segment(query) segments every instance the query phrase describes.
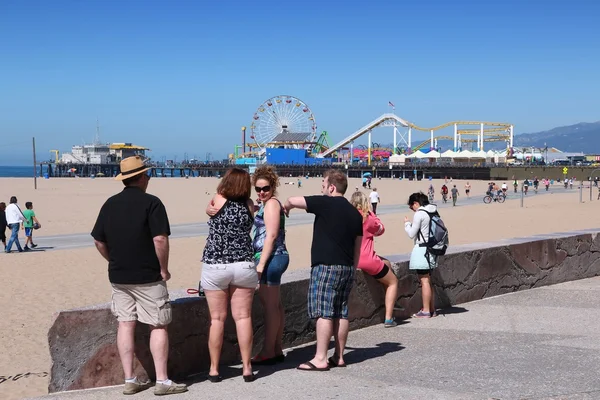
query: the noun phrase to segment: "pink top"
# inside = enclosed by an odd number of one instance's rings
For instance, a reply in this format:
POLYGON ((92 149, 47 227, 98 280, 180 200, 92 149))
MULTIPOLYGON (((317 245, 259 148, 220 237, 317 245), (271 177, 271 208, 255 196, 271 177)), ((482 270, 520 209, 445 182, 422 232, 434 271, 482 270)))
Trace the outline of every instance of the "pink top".
POLYGON ((385 231, 384 226, 378 217, 372 213, 369 214, 363 223, 363 236, 359 263, 358 268, 371 275, 375 275, 381 271, 383 267, 383 262, 376 254, 374 250, 374 237, 382 235, 385 231))

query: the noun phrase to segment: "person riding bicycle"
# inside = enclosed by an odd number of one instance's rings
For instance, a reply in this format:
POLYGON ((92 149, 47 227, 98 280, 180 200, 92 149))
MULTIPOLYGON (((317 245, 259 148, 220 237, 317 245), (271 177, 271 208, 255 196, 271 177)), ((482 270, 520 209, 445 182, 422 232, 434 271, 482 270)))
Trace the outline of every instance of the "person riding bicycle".
POLYGON ((428 191, 428 197, 430 202, 433 202, 434 198, 434 188, 432 184, 430 184, 428 191))
POLYGON ((441 192, 444 204, 445 203, 447 203, 448 189, 448 187, 444 184, 441 189, 441 192))
POLYGON ((503 193, 505 197, 507 192, 508 187, 506 183, 507 182, 504 182, 501 187, 502 193, 503 193))
POLYGON ((526 178, 525 181, 523 183, 524 193, 527 194, 529 185, 529 182, 526 178))
POLYGON ((537 193, 539 185, 539 181, 537 177, 535 177, 533 182, 534 190, 537 193))
POLYGON ((493 195, 493 191, 494 185, 491 181, 488 185, 488 187, 486 193, 487 195, 491 196, 493 195))
POLYGON ((515 179, 513 183, 514 191, 516 193, 517 193, 518 187, 518 181, 515 179))

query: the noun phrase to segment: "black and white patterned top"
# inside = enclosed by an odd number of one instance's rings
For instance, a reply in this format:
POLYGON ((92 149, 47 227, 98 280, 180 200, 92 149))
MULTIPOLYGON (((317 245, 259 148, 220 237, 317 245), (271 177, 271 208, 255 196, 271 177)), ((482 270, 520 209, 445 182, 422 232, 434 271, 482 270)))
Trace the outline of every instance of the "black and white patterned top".
POLYGON ((227 200, 220 210, 212 217, 208 221, 209 229, 209 233, 203 255, 202 262, 209 264, 225 264, 248 261, 249 262, 253 261, 253 257, 254 251, 250 234, 254 221, 246 202, 227 200))

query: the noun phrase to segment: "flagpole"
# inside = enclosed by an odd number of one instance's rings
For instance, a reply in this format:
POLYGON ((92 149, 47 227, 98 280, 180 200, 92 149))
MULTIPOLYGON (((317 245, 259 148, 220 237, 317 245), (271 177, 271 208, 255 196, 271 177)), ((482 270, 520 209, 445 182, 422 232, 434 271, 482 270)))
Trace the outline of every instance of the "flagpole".
MULTIPOLYGON (((396 121, 394 118, 393 125, 393 148, 392 155, 396 155, 397 153, 397 128, 396 121)), ((393 113, 394 115, 395 113, 395 106, 393 103, 389 102, 388 101, 388 105, 392 107, 393 113)))

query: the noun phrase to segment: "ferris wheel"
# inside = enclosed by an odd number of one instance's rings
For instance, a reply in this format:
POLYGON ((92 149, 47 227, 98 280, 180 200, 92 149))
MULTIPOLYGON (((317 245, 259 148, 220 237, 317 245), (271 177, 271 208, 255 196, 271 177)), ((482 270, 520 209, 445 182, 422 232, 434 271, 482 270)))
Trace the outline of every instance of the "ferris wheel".
POLYGON ((252 123, 250 127, 251 133, 250 139, 253 139, 257 147, 263 148, 277 136, 281 134, 293 134, 286 137, 287 141, 312 140, 316 137, 317 125, 313 114, 308 105, 296 97, 284 95, 280 95, 267 100, 260 105, 254 114, 252 123), (305 135, 302 139, 298 139, 301 135, 305 135))

